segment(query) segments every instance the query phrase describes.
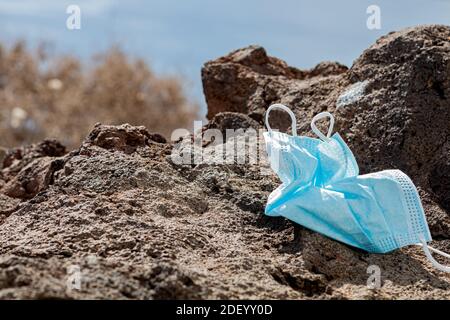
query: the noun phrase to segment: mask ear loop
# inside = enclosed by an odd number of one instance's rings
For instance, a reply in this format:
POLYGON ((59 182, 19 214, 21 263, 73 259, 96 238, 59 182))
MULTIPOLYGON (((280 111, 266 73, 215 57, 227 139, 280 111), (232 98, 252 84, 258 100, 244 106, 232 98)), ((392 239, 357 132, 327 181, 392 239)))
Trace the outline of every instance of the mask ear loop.
POLYGON ((268 118, 269 120, 269 113, 274 109, 279 109, 287 112, 291 118, 292 135, 297 137, 296 118, 294 114, 291 109, 286 106, 282 104, 272 104, 267 110, 265 116, 265 124, 269 132, 273 131, 272 130, 269 123, 268 118))
POLYGON ((450 254, 448 254, 432 247, 427 245, 426 241, 422 236, 420 239, 421 243, 417 245, 421 246, 427 258, 435 268, 441 271, 445 272, 450 273, 450 266, 446 266, 441 264, 435 260, 430 251, 430 250, 442 256, 450 259, 450 254))
POLYGON ((311 121, 311 127, 313 132, 322 140, 326 142, 328 142, 329 141, 333 131, 334 125, 334 117, 331 113, 327 112, 322 112, 313 117, 311 121), (327 136, 326 136, 316 127, 315 122, 326 117, 330 118, 330 124, 328 129, 327 136))

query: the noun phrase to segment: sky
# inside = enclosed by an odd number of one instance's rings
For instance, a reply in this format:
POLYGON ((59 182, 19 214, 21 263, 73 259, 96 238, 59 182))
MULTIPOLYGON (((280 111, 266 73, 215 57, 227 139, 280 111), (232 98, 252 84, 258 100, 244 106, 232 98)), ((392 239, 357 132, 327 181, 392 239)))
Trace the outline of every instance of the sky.
POLYGON ((416 25, 433 23, 450 25, 450 0, 380 0, 376 1, 356 0, 329 1, 319 0, 279 0, 275 1, 261 0, 191 0, 187 1, 173 0, 121 0, 0 0, 0 42, 11 44, 18 40, 25 40, 31 47, 43 42, 50 44, 54 53, 70 53, 88 62, 94 54, 103 52, 113 45, 118 45, 131 56, 145 59, 157 73, 181 74, 188 84, 189 95, 200 103, 205 111, 200 74, 203 63, 223 55, 235 49, 253 44, 263 45, 270 55, 283 59, 289 64, 301 68, 310 68, 322 61, 328 60, 340 62, 348 66, 369 46, 379 37, 389 32, 416 25), (69 16, 66 12, 67 7, 74 4, 79 6, 81 11, 81 30, 69 30, 66 26, 66 21, 69 16), (380 29, 368 29, 366 22, 370 15, 366 11, 371 4, 380 7, 380 29))

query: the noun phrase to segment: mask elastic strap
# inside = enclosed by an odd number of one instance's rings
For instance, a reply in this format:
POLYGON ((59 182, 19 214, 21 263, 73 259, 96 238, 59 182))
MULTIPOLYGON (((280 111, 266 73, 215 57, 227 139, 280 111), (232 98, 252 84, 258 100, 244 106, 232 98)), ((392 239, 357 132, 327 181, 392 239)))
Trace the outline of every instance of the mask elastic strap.
POLYGON ((331 113, 327 112, 322 112, 313 117, 313 118, 311 122, 311 126, 312 130, 321 140, 325 141, 329 141, 333 131, 334 125, 334 117, 331 113), (326 117, 330 118, 330 124, 328 129, 327 136, 326 136, 316 127, 315 122, 326 117))
POLYGON ((274 109, 279 109, 287 112, 291 118, 292 135, 297 137, 296 118, 294 114, 291 109, 286 106, 282 104, 273 104, 267 109, 265 117, 265 124, 269 132, 273 131, 272 130, 269 123, 268 118, 269 120, 269 113, 274 109))
POLYGON ((421 246, 427 258, 435 268, 441 271, 450 273, 450 266, 446 266, 441 264, 434 259, 430 251, 432 251, 442 256, 450 259, 450 254, 448 254, 432 247, 427 245, 426 240, 422 237, 420 238, 421 242, 421 243, 417 245, 421 246))

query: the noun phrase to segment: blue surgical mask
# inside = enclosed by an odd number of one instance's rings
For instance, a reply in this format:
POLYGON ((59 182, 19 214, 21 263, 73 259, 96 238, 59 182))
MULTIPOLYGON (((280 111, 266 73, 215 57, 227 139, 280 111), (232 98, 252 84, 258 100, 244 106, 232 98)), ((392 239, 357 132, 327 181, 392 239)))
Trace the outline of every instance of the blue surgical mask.
POLYGON ((334 118, 330 113, 324 112, 315 116, 311 123, 312 130, 320 139, 296 136, 296 121, 295 116, 290 109, 283 105, 276 104, 269 107, 266 113, 266 124, 268 131, 264 135, 269 160, 272 168, 279 177, 282 183, 269 197, 265 212, 269 216, 283 216, 307 228, 339 241, 372 253, 385 253, 408 245, 417 244, 422 246, 428 259, 441 271, 450 272, 450 267, 441 265, 432 257, 430 250, 450 258, 448 254, 427 246, 427 242, 432 240, 425 216, 417 190, 410 178, 400 170, 387 170, 363 175, 359 175, 357 163, 351 151, 338 133, 332 135, 334 118), (292 135, 273 131, 268 122, 269 112, 274 109, 282 109, 290 114, 292 122, 292 135), (316 128, 315 121, 326 117, 330 118, 330 125, 326 136, 316 128))

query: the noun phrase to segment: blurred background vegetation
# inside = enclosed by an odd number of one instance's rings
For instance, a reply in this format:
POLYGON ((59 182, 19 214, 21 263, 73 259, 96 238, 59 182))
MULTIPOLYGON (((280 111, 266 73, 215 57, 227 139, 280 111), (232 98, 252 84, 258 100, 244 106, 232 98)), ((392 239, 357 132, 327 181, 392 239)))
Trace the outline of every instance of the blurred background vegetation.
POLYGON ((56 138, 70 149, 77 147, 97 121, 106 124, 129 123, 135 125, 144 125, 152 132, 159 132, 169 138, 173 128, 191 128, 193 119, 199 119, 199 105, 187 97, 183 79, 177 76, 161 76, 155 74, 144 60, 128 58, 118 47, 113 47, 104 54, 97 55, 89 66, 84 65, 77 59, 69 56, 49 57, 44 45, 29 51, 23 41, 7 47, 0 45, 0 146, 9 147, 32 143, 47 138, 56 138))
POLYGON ((347 0, 345 5, 338 1, 318 0, 280 0, 215 1, 199 0, 182 1, 172 0, 97 0, 38 0, 0 0, 0 146, 16 146, 40 140, 45 137, 55 137, 70 148, 75 148, 96 122, 116 124, 126 122, 135 125, 144 125, 151 131, 157 131, 169 138, 173 128, 180 127, 192 129, 192 119, 205 120, 206 106, 203 95, 200 71, 203 63, 250 44, 262 45, 269 54, 287 61, 290 65, 308 69, 323 61, 337 61, 349 66, 360 53, 382 35, 410 26, 434 23, 449 24, 450 0, 376 0, 347 0), (381 29, 367 29, 367 7, 374 4, 379 5, 381 14, 381 29), (67 28, 66 21, 70 16, 66 9, 74 3, 80 7, 80 29, 74 30, 67 28), (94 55, 102 52, 106 53, 91 60, 94 55), (143 57, 142 61, 131 57, 143 57), (39 45, 44 41, 48 46, 39 45))

